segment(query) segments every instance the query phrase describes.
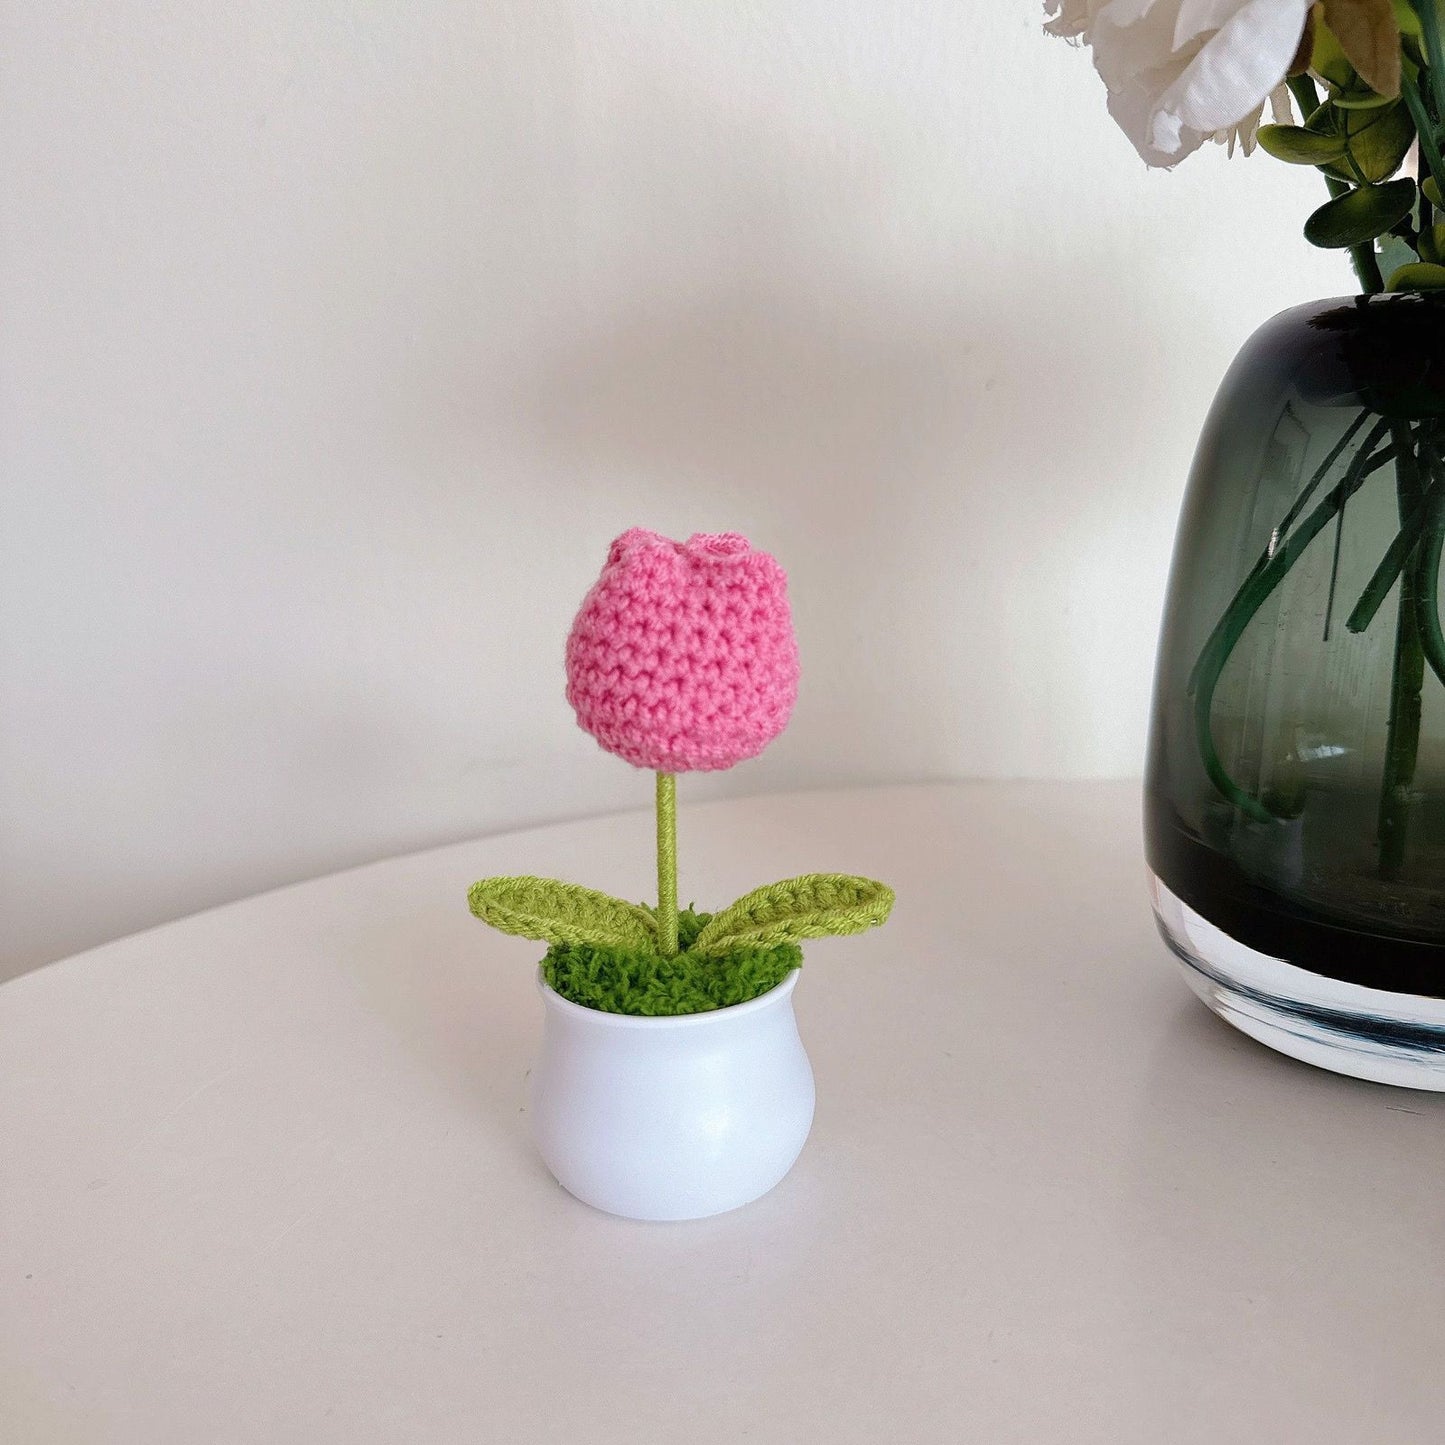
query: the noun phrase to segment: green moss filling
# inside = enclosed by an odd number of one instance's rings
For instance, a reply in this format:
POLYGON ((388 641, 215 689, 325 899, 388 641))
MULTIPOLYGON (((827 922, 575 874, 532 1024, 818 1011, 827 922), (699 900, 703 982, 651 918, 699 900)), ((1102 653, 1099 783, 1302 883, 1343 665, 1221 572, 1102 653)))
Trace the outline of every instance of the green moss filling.
POLYGON ((671 958, 647 949, 588 944, 554 944, 542 961, 543 976, 550 987, 561 996, 583 1006, 607 1012, 648 1016, 671 1016, 704 1012, 749 1001, 771 990, 802 962, 802 950, 792 943, 740 947, 723 956, 704 957, 687 951, 711 915, 687 909, 679 913, 679 953, 671 958))

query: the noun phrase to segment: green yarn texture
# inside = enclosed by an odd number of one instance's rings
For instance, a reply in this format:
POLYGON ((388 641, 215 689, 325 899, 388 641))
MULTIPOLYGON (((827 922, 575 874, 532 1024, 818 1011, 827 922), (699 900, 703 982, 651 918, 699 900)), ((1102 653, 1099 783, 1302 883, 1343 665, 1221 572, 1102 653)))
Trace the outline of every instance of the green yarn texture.
POLYGON ((843 874, 810 874, 757 888, 715 915, 685 909, 676 914, 678 952, 671 951, 662 917, 653 909, 573 884, 530 876, 487 878, 473 884, 468 895, 472 913, 499 931, 549 943, 542 965, 545 980, 560 995, 583 1006, 623 1014, 666 1016, 703 1012, 748 1001, 773 988, 802 963, 800 940, 856 933, 884 923, 894 903, 893 889, 870 879, 843 874))
POLYGON ((578 885, 530 876, 487 878, 472 885, 468 895, 472 914, 502 932, 550 943, 594 943, 633 948, 653 946, 656 938, 656 923, 651 910, 578 885))
POLYGON ((673 1016, 705 1012, 746 1002, 773 989, 802 963, 802 951, 793 941, 740 942, 723 952, 702 954, 692 947, 713 916, 686 908, 678 912, 679 953, 668 958, 654 947, 583 942, 553 943, 542 961, 543 978, 559 995, 582 1006, 613 1013, 647 1016, 673 1016))
POLYGON ((702 953, 729 952, 741 945, 767 946, 804 939, 857 933, 885 922, 896 898, 892 889, 871 879, 839 874, 811 874, 778 882, 752 891, 715 916, 699 935, 694 946, 702 953))

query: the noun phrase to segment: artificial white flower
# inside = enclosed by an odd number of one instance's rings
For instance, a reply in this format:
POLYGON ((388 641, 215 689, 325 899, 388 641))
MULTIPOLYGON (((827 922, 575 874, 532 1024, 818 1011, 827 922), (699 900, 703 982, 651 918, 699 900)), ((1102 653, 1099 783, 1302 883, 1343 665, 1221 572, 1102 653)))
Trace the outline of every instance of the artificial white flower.
POLYGON ((1087 38, 1097 15, 1110 0, 1045 0, 1045 15, 1051 17, 1044 27, 1048 33, 1067 38, 1087 38))
POLYGON ((1079 37, 1092 47, 1095 65, 1109 92, 1109 109, 1147 164, 1172 166, 1213 136, 1251 148, 1266 99, 1289 110, 1280 90, 1299 45, 1311 0, 1102 0, 1045 0, 1050 31, 1079 37))
MULTIPOLYGON (((1236 125, 1214 132, 1211 138, 1217 143, 1227 145, 1229 157, 1233 155, 1237 146, 1246 157, 1256 149, 1258 129, 1263 120, 1265 105, 1262 103, 1236 125)), ((1290 102, 1290 93, 1287 86, 1279 85, 1268 97, 1271 122, 1275 124, 1288 124, 1294 120, 1290 102)))

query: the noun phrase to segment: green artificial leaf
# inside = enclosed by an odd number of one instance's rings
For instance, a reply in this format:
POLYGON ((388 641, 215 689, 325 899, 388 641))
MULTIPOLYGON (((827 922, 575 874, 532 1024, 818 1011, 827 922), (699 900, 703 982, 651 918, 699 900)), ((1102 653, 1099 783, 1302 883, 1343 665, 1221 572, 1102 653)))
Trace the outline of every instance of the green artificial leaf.
POLYGON ((1386 107, 1368 110, 1349 110, 1342 112, 1344 137, 1349 156, 1364 181, 1376 183, 1388 180, 1399 168, 1415 140, 1415 128, 1406 104, 1395 102, 1386 107))
POLYGON ((1359 178, 1353 174, 1345 157, 1346 142, 1344 113, 1331 100, 1326 100, 1306 118, 1303 129, 1319 136, 1329 138, 1330 148, 1336 151, 1336 160, 1315 162, 1325 175, 1353 185, 1359 183, 1359 178))
POLYGON ((1347 617, 1345 626, 1349 632, 1359 634, 1367 630, 1418 545, 1429 505, 1422 500, 1406 518, 1368 582, 1355 606, 1347 617))
POLYGON ((1400 58, 1401 33, 1391 0, 1323 0, 1323 20, 1338 42, 1341 50, 1356 72, 1376 94, 1390 99, 1400 94, 1401 63, 1400 58))
POLYGON ((1328 175, 1352 185, 1384 181, 1396 172, 1415 139, 1414 123, 1405 103, 1379 99, 1370 109, 1349 108, 1329 100, 1312 112, 1303 127, 1260 127, 1260 142, 1267 150, 1285 160, 1316 165, 1328 175))
POLYGON ((1365 243, 1385 233, 1411 212, 1416 194, 1415 183, 1407 178, 1381 184, 1362 186, 1327 202, 1312 214, 1305 223, 1304 236, 1311 244, 1323 248, 1342 249, 1365 243))
POLYGON ((1352 111, 1367 111, 1391 104, 1394 97, 1381 95, 1369 89, 1362 89, 1351 92, 1340 92, 1334 98, 1333 103, 1342 109, 1352 111))
POLYGON ((1420 38, 1422 33, 1420 19, 1410 0, 1392 0, 1396 23, 1403 35, 1416 39, 1420 38))
POLYGON ((1445 290, 1445 265, 1418 262, 1400 267, 1388 278, 1387 289, 1392 292, 1407 291, 1445 290))
POLYGON ((1424 180, 1421 186, 1422 193, 1431 206, 1438 210, 1445 209, 1445 205, 1442 205, 1442 197, 1440 189, 1433 177, 1424 180))
MULTIPOLYGON (((1445 264, 1445 226, 1438 223, 1425 229, 1418 238, 1418 252, 1421 261, 1438 265, 1445 264)), ((1401 260, 1400 265, 1409 264, 1401 260)))
POLYGON ((655 945, 655 920, 648 909, 594 890, 555 880, 523 876, 484 879, 474 884, 467 893, 472 914, 502 932, 555 944, 583 944, 643 947, 655 945))
POLYGON ((885 922, 896 896, 888 886, 865 878, 836 874, 814 874, 786 880, 754 890, 714 916, 692 944, 692 951, 705 954, 720 954, 741 944, 773 945, 808 938, 855 933, 885 922))
POLYGON ((1344 157, 1347 142, 1343 136, 1320 132, 1300 126, 1279 124, 1260 125, 1257 135, 1259 144, 1269 155, 1288 163, 1316 166, 1325 165, 1344 157))

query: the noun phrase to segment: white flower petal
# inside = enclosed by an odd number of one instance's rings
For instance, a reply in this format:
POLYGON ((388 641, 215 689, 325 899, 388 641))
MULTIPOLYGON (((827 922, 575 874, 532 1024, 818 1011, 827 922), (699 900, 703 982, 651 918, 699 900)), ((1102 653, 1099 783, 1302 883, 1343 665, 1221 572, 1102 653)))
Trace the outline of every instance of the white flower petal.
MULTIPOLYGON (((1217 143, 1226 145, 1228 156, 1233 157, 1237 145, 1247 158, 1257 147, 1257 136, 1264 110, 1264 102, 1234 125, 1214 132, 1212 138, 1217 143)), ((1288 87, 1282 84, 1267 97, 1272 120, 1275 124, 1285 124, 1293 120, 1288 87)))
POLYGON ((1082 39, 1092 47, 1095 66, 1108 89, 1110 110, 1146 162, 1157 166, 1174 164, 1211 137, 1251 151, 1266 98, 1278 116, 1281 85, 1298 46, 1311 0, 1045 0, 1046 13, 1054 17, 1048 29, 1082 39))
POLYGON ((1155 146, 1148 140, 1149 124, 1155 108, 1157 89, 1140 80, 1136 80, 1119 89, 1110 91, 1108 101, 1110 114, 1132 142, 1143 160, 1152 167, 1171 167, 1202 146, 1205 137, 1201 133, 1181 131, 1168 139, 1168 149, 1155 146))
POLYGON ((1156 125, 1167 115, 1182 126, 1208 133, 1238 123, 1282 83, 1298 47, 1310 0, 1246 0, 1224 26, 1207 39, 1179 77, 1159 98, 1156 125))
POLYGON ((1044 11, 1048 18, 1044 27, 1048 33, 1066 38, 1083 37, 1087 42, 1096 14, 1108 0, 1045 0, 1044 11))
POLYGON ((1207 33, 1222 29, 1240 7, 1241 0, 1181 0, 1173 32, 1173 44, 1175 51, 1184 48, 1189 42, 1207 33))
MULTIPOLYGON (((1145 19, 1151 10, 1161 6, 1161 0, 1106 0, 1096 18, 1104 20, 1111 25, 1121 28, 1130 27, 1145 19)), ((1162 0, 1163 6, 1168 6, 1170 0, 1162 0)))
POLYGON ((1179 0, 1111 0, 1097 15, 1092 38, 1095 66, 1111 93, 1137 80, 1145 74, 1167 67, 1173 75, 1182 70, 1184 62, 1173 52, 1172 33, 1179 0))

